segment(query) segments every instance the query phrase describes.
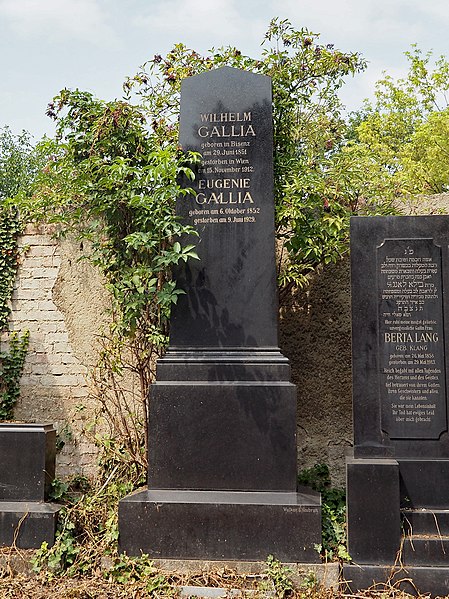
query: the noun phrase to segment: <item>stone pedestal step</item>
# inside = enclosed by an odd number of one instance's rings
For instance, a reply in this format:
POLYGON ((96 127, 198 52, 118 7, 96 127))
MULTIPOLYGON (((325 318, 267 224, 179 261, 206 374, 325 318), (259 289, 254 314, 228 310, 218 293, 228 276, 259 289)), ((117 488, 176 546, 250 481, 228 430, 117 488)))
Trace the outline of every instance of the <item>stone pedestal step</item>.
POLYGON ((50 546, 54 544, 57 520, 57 515, 62 506, 56 504, 40 502, 22 502, 18 501, 10 502, 1 501, 0 504, 0 546, 10 546, 15 545, 20 548, 25 549, 38 549, 44 541, 50 546))
POLYGON ((432 535, 449 535, 449 510, 437 509, 417 508, 419 509, 406 509, 401 511, 401 515, 404 529, 407 535, 421 535, 425 534, 432 535))
POLYGON ((399 567, 391 566, 344 564, 342 570, 342 590, 349 590, 354 593, 375 587, 376 592, 384 590, 391 594, 392 590, 397 591, 401 590, 412 595, 427 594, 434 596, 444 596, 449 595, 449 567, 419 566, 405 566, 399 567))
POLYGON ((449 536, 427 535, 413 535, 410 537, 406 537, 403 544, 401 562, 407 566, 415 565, 424 566, 449 566, 449 536))
POLYGON ((182 559, 201 559, 205 556, 212 560, 266 560, 269 554, 284 562, 320 563, 320 557, 315 547, 321 542, 321 513, 320 496, 313 492, 305 493, 255 492, 165 490, 148 490, 144 489, 128 496, 119 502, 120 551, 132 555, 148 554, 151 558, 182 559))

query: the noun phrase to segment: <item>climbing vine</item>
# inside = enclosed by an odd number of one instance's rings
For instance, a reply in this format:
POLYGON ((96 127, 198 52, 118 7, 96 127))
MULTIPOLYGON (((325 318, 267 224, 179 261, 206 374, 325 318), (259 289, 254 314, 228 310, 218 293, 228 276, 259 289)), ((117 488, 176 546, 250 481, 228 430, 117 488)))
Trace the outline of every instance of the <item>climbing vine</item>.
POLYGON ((0 328, 2 335, 2 344, 8 347, 0 351, 0 420, 10 420, 13 416, 13 410, 20 393, 19 384, 28 347, 29 335, 28 331, 21 335, 16 332, 9 333, 10 302, 17 270, 19 253, 18 240, 22 227, 17 211, 13 208, 4 203, 0 210, 0 328))
POLYGON ((0 210, 0 329, 2 332, 8 329, 8 321, 10 313, 10 301, 17 269, 18 259, 18 237, 21 231, 21 225, 17 213, 14 209, 3 205, 0 210))
POLYGON ((15 199, 18 194, 24 197, 30 194, 31 185, 41 164, 41 158, 33 146, 30 135, 25 132, 15 136, 8 127, 0 128, 0 332, 1 336, 0 359, 0 420, 7 420, 13 418, 13 409, 19 395, 19 385, 27 350, 29 338, 29 332, 21 333, 9 331, 9 320, 11 308, 11 297, 17 272, 19 256, 18 238, 22 231, 23 225, 16 206, 15 199))
POLYGON ((91 374, 91 391, 101 406, 99 417, 111 440, 145 472, 148 438, 148 418, 147 409, 151 385, 155 376, 155 362, 166 347, 170 307, 175 304, 180 293, 171 277, 171 266, 197 258, 193 245, 182 245, 179 240, 183 234, 194 234, 193 230, 181 222, 175 213, 175 199, 189 192, 179 184, 181 174, 188 179, 194 178, 191 164, 200 159, 194 154, 183 155, 180 149, 161 140, 148 129, 144 108, 121 101, 106 102, 94 98, 90 93, 65 89, 49 104, 48 115, 56 121, 56 140, 44 140, 40 147, 49 159, 37 179, 33 197, 21 205, 21 210, 29 219, 57 224, 59 233, 73 235, 82 242, 85 254, 99 270, 110 296, 110 325, 98 338, 99 361, 91 374))
POLYGON ((29 339, 29 330, 21 335, 15 332, 10 334, 9 341, 9 349, 5 351, 0 352, 0 420, 8 420, 12 419, 14 406, 19 396, 20 390, 19 384, 22 373, 27 351, 29 339))

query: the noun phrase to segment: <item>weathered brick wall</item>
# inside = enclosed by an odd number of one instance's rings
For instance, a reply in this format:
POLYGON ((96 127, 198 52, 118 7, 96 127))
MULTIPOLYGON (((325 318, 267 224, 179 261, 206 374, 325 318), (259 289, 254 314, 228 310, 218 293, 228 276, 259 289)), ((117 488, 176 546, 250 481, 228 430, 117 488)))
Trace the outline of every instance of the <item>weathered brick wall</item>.
MULTIPOLYGON (((66 443, 57 459, 57 475, 62 477, 80 473, 94 473, 96 452, 89 436, 82 432, 95 416, 96 402, 89 396, 88 372, 95 362, 97 333, 106 321, 104 306, 108 302, 99 275, 86 260, 80 260, 82 249, 74 242, 53 240, 48 229, 29 227, 21 241, 22 246, 28 247, 20 267, 12 302, 12 323, 14 330, 30 329, 30 346, 21 383, 21 398, 14 413, 17 420, 53 422, 66 443)), ((345 453, 352 443, 351 370, 351 327, 349 273, 349 263, 346 259, 335 265, 328 266, 314 276, 308 289, 293 293, 281 310, 280 342, 283 353, 291 360, 293 382, 297 384, 298 398, 298 469, 309 467, 318 462, 326 462, 330 465, 334 483, 344 485, 345 453)), ((447 212, 449 208, 449 194, 443 194, 401 207, 411 214, 447 212)))
MULTIPOLYGON (((21 396, 15 411, 16 420, 53 423, 65 445, 57 455, 57 476, 64 478, 78 473, 90 475, 95 472, 96 448, 84 430, 95 418, 96 401, 89 395, 89 370, 95 363, 97 334, 106 320, 104 308, 107 299, 98 274, 87 260, 80 260, 83 250, 74 242, 55 240, 49 227, 29 227, 19 242, 25 251, 19 270, 12 300, 12 329, 30 331, 30 345, 21 382, 21 396)), ((342 484, 344 476, 344 451, 352 441, 350 382, 350 322, 348 265, 346 261, 336 267, 329 267, 316 277, 307 291, 295 293, 281 311, 280 339, 282 351, 291 361, 293 382, 298 385, 298 469, 325 461, 331 466, 335 482, 342 484)))
MULTIPOLYGON (((89 396, 87 377, 89 362, 89 352, 77 352, 75 336, 67 325, 68 314, 61 311, 59 304, 61 294, 57 292, 64 284, 61 279, 68 253, 75 262, 79 257, 73 254, 73 244, 57 242, 51 235, 49 227, 34 227, 28 226, 19 243, 24 250, 12 298, 11 329, 21 331, 30 330, 30 342, 21 383, 21 396, 14 413, 15 419, 31 422, 52 422, 59 433, 59 439, 65 443, 57 458, 57 476, 64 477, 78 473, 90 475, 95 469, 96 450, 91 440, 83 431, 94 418, 95 403, 89 396)), ((98 277, 86 262, 78 285, 85 285, 94 277, 98 277)), ((85 315, 81 310, 76 317, 80 328, 86 329, 85 315)), ((94 297, 88 299, 93 311, 93 318, 98 310, 94 297)), ((95 331, 85 329, 85 336, 93 343, 95 331)), ((74 268, 75 280, 81 274, 74 268)), ((79 301, 75 293, 73 299, 79 301)), ((92 322, 92 315, 88 316, 92 322)))

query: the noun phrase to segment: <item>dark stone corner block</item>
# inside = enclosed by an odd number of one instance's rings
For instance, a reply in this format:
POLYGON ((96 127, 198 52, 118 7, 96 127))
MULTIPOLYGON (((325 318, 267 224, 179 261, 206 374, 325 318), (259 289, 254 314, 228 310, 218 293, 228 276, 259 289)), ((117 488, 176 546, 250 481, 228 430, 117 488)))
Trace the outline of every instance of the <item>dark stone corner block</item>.
POLYGON ((55 475, 56 433, 52 424, 6 423, 0 423, 0 545, 7 546, 15 545, 23 549, 38 549, 44 541, 50 546, 54 544, 58 512, 62 506, 46 502, 49 496, 52 481, 55 475))
POLYGON ((54 543, 55 537, 58 513, 62 506, 50 503, 28 502, 0 502, 0 545, 5 546, 16 546, 23 549, 38 549, 45 541, 50 548, 54 543))
POLYGON ((52 424, 0 423, 0 454, 2 458, 0 465, 0 501, 29 501, 33 502, 45 501, 48 497, 52 481, 55 476, 56 432, 52 424))

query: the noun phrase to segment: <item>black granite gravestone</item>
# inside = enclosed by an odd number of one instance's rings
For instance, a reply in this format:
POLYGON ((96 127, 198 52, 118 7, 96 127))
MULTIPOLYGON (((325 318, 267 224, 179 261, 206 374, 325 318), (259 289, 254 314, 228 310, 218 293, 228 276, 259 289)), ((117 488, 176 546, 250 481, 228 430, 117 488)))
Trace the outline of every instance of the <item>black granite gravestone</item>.
MULTIPOLYGON (((351 224, 353 347, 354 457, 347 460, 348 522, 348 550, 355 564, 344 567, 344 574, 353 589, 361 589, 388 578, 393 564, 401 564, 404 569, 395 568, 395 580, 409 577, 422 593, 445 594, 449 593, 449 570, 446 553, 449 549, 449 451, 447 384, 447 323, 449 319, 449 216, 420 216, 416 217, 354 217, 351 224)), ((411 583, 405 583, 405 590, 412 591, 411 583)))
POLYGON ((274 225, 272 115, 271 82, 269 78, 226 67, 183 80, 181 95, 180 143, 183 149, 201 152, 203 159, 193 184, 194 194, 178 200, 178 215, 198 231, 199 237, 183 241, 196 243, 200 261, 191 261, 174 273, 178 284, 184 291, 172 313, 169 352, 158 362, 157 381, 151 388, 148 489, 127 497, 119 506, 120 548, 130 554, 148 553, 151 557, 265 560, 270 553, 284 561, 318 561, 315 545, 320 543, 320 497, 310 492, 298 492, 296 484, 296 390, 289 380, 289 363, 278 349, 274 225))
POLYGON ((52 482, 55 475, 55 450, 56 433, 52 425, 8 423, 0 423, 0 545, 16 545, 21 548, 39 548, 44 541, 50 546, 54 543, 57 516, 60 506, 47 502, 52 482))

